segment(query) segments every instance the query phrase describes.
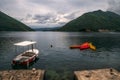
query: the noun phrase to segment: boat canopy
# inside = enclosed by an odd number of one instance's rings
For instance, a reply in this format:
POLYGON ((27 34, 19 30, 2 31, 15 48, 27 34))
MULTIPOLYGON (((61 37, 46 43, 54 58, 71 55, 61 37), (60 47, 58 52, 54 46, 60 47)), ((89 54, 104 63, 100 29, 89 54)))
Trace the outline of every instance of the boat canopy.
POLYGON ((13 44, 16 46, 26 46, 31 45, 37 43, 34 41, 23 41, 21 42, 13 44))

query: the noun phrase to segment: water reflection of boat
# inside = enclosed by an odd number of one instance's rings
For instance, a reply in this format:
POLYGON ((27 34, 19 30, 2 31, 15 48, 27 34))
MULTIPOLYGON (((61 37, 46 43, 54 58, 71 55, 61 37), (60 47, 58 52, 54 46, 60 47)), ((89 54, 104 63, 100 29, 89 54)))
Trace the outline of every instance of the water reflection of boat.
POLYGON ((39 51, 37 48, 36 50, 34 45, 37 43, 34 41, 24 41, 22 42, 16 43, 13 45, 18 46, 22 46, 23 47, 28 46, 29 49, 23 52, 17 56, 13 59, 12 63, 13 67, 15 65, 22 65, 29 66, 30 63, 34 61, 36 61, 34 60, 38 57, 39 51), (30 47, 29 48, 29 46, 30 46, 30 47))

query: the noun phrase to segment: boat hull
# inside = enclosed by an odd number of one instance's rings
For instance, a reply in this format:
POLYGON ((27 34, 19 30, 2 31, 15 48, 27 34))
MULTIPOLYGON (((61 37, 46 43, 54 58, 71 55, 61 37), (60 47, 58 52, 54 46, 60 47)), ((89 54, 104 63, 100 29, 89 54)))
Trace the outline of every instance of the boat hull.
POLYGON ((70 49, 78 49, 82 50, 87 49, 90 47, 88 42, 86 42, 80 45, 74 45, 70 46, 70 49))

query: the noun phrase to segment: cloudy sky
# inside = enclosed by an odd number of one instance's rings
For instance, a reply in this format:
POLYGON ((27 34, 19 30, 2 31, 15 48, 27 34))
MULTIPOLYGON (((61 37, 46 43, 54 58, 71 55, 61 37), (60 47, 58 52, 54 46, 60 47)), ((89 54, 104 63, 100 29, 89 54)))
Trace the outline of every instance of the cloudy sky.
POLYGON ((76 18, 84 13, 101 9, 101 10, 106 11, 108 10, 111 11, 115 12, 119 14, 120 12, 120 8, 119 10, 120 4, 120 0, 0 0, 0 11, 1 11, 21 21, 29 26, 34 27, 32 28, 41 27, 55 27, 64 25, 66 23, 71 20, 76 18))

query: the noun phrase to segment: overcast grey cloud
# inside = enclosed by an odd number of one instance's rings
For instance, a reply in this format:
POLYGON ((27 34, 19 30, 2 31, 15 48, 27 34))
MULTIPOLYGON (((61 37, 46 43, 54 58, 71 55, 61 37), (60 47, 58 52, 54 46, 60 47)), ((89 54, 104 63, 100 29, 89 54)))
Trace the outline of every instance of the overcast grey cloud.
POLYGON ((36 14, 38 15, 34 15, 33 19, 38 21, 35 22, 38 23, 42 23, 40 24, 51 23, 56 23, 57 22, 56 17, 56 15, 50 14, 42 15, 36 14))
POLYGON ((32 26, 36 25, 41 26, 45 25, 48 26, 59 26, 63 25, 69 21, 76 18, 86 12, 92 11, 100 9, 105 11, 106 10, 111 10, 117 12, 119 12, 118 6, 114 7, 112 6, 117 3, 115 2, 118 0, 114 0, 111 2, 112 0, 0 0, 0 10, 5 13, 19 20, 20 20, 26 24, 32 26), (115 4, 110 4, 113 3, 115 4))
POLYGON ((111 11, 115 12, 119 14, 120 14, 120 0, 109 0, 108 5, 109 3, 109 7, 108 10, 111 11))

